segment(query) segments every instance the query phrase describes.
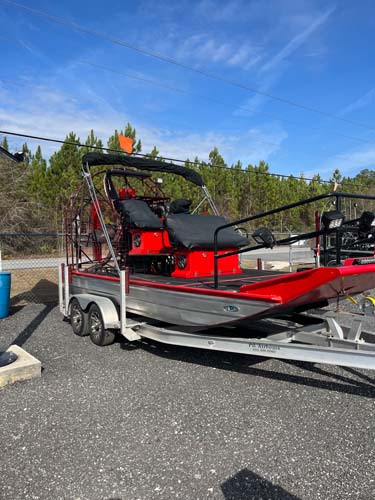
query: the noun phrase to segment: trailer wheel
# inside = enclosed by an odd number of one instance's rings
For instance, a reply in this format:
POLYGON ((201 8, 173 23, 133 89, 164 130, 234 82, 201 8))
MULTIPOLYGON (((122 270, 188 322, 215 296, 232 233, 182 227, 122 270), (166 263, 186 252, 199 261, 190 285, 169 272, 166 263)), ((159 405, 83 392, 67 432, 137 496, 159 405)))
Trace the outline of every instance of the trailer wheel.
POLYGON ((76 298, 73 298, 70 304, 70 321, 72 328, 73 332, 77 335, 82 337, 89 335, 90 332, 88 328, 88 315, 82 309, 79 302, 76 298))
POLYGON ((105 329, 103 318, 101 312, 99 308, 96 304, 92 304, 89 310, 88 317, 88 325, 90 336, 90 338, 94 344, 100 346, 104 346, 109 345, 113 343, 115 339, 115 332, 105 329))

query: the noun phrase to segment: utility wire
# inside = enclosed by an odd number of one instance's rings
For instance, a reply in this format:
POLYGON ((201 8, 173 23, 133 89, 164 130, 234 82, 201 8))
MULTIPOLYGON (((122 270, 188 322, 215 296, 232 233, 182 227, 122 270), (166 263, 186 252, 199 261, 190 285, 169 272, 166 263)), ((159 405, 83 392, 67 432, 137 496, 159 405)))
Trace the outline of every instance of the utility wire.
MULTIPOLYGON (((142 77, 132 75, 125 73, 121 73, 115 70, 94 64, 91 64, 96 67, 107 70, 122 76, 128 78, 158 86, 180 93, 191 94, 202 99, 206 99, 219 104, 229 106, 225 103, 208 97, 198 95, 194 93, 187 90, 179 89, 175 87, 168 86, 164 86, 163 84, 153 80, 149 80, 142 77)), ((43 90, 42 87, 17 82, 0 78, 0 82, 4 83, 5 85, 9 84, 17 86, 32 88, 39 90, 43 90)), ((251 140, 255 142, 278 147, 280 146, 280 142, 274 142, 266 140, 256 137, 251 137, 251 140)), ((80 61, 79 63, 92 65, 89 63, 80 61)), ((75 97, 67 95, 72 101, 75 97)), ((243 109, 248 111, 252 111, 247 108, 240 108, 238 109, 243 109)), ((237 106, 231 106, 235 108, 237 106)))
MULTIPOLYGON (((136 80, 175 92, 193 96, 198 98, 216 103, 224 106, 249 112, 253 112, 279 120, 282 122, 288 123, 297 126, 303 126, 304 123, 279 117, 270 113, 260 112, 254 108, 247 107, 226 103, 223 101, 210 97, 198 94, 194 92, 165 84, 164 83, 120 71, 116 69, 94 63, 87 61, 79 61, 80 64, 83 64, 127 78, 136 80)), ((348 139, 364 143, 374 144, 374 141, 364 139, 334 131, 329 131, 329 133, 348 139)), ((263 142, 267 144, 275 145, 279 146, 279 144, 277 143, 255 139, 256 142, 263 142)), ((309 129, 314 130, 318 131, 318 129, 309 129)))
MULTIPOLYGON (((86 61, 79 61, 80 64, 88 65, 101 70, 110 72, 119 76, 135 80, 179 93, 189 95, 200 98, 200 99, 210 101, 224 106, 249 112, 255 112, 259 113, 256 109, 226 103, 217 99, 202 95, 196 93, 188 90, 173 86, 167 85, 162 82, 119 71, 116 69, 86 61)), ((7 79, 0 78, 0 81, 5 85, 12 85, 37 89, 38 90, 43 90, 43 86, 29 84, 7 79)), ((329 133, 361 143, 374 144, 374 141, 368 140, 334 131, 330 130, 329 133)), ((264 112, 259 112, 263 115, 291 124, 298 126, 303 126, 303 122, 298 122, 283 118, 264 112)), ((256 137, 252 137, 251 140, 257 143, 261 143, 276 146, 280 146, 280 143, 264 140, 256 137)), ((69 99, 76 100, 72 95, 66 96, 71 98, 69 99)), ((310 131, 318 130, 313 128, 310 131)))
MULTIPOLYGON (((98 150, 107 151, 114 153, 120 153, 124 154, 123 150, 84 144, 77 142, 49 138, 41 136, 37 136, 23 133, 18 133, 4 130, 0 130, 0 135, 7 135, 32 139, 48 142, 63 144, 98 150)), ((292 177, 295 179, 309 181, 317 182, 320 184, 326 183, 327 184, 331 184, 335 181, 323 180, 317 181, 316 177, 310 178, 299 176, 288 175, 268 172, 258 172, 246 170, 238 170, 225 164, 223 165, 212 164, 203 160, 199 161, 199 163, 204 166, 222 169, 231 171, 233 173, 240 173, 256 175, 266 175, 275 177, 288 179, 292 177)), ((152 159, 163 161, 168 161, 177 163, 181 163, 197 167, 197 162, 188 160, 184 160, 173 158, 158 156, 152 159)), ((133 153, 132 156, 150 158, 150 155, 138 153, 133 153)), ((364 185, 356 185, 359 187, 369 187, 364 185)))
POLYGON ((51 22, 66 26, 76 31, 90 35, 139 53, 146 56, 151 57, 176 66, 224 83, 283 103, 307 111, 347 123, 373 131, 375 128, 334 114, 320 109, 262 91, 236 81, 222 77, 222 76, 199 69, 180 62, 172 58, 156 52, 151 51, 135 45, 125 40, 114 37, 108 34, 91 29, 58 16, 52 15, 47 12, 37 9, 9 0, 0 0, 2 2, 24 10, 47 20, 51 22))

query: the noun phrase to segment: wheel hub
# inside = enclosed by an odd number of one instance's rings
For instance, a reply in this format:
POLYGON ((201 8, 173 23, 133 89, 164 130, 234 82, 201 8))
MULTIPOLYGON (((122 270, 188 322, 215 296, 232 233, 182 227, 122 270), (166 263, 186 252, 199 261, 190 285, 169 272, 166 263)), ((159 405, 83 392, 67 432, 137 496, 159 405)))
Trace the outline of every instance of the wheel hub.
POLYGON ((96 313, 93 313, 90 318, 90 327, 91 331, 93 334, 97 334, 100 333, 101 329, 101 323, 100 319, 96 313))

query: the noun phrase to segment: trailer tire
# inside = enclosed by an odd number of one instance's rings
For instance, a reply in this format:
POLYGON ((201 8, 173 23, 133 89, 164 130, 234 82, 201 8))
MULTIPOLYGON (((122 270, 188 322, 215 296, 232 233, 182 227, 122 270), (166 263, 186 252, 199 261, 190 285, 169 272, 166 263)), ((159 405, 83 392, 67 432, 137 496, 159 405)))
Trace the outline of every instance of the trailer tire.
POLYGON ((96 345, 100 346, 104 346, 109 345, 113 343, 116 335, 114 331, 106 329, 104 323, 101 311, 97 304, 92 304, 89 310, 88 317, 88 327, 91 341, 96 345))
POLYGON ((73 331, 76 335, 81 337, 89 335, 90 332, 88 328, 88 316, 86 312, 82 309, 79 302, 76 298, 72 298, 70 305, 70 320, 71 326, 73 331))

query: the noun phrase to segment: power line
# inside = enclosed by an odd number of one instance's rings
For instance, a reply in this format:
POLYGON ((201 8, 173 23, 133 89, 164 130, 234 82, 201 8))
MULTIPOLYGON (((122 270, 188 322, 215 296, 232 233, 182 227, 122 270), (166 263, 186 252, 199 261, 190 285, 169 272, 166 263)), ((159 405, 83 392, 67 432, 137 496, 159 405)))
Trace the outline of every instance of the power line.
MULTIPOLYGON (((94 63, 87 61, 79 61, 80 64, 84 64, 95 68, 113 73, 126 78, 132 79, 160 87, 161 88, 188 95, 191 95, 198 98, 236 109, 242 110, 248 112, 256 112, 262 115, 270 117, 281 121, 282 122, 289 123, 298 126, 303 125, 302 122, 281 118, 275 115, 269 113, 257 111, 255 108, 250 108, 242 106, 229 104, 215 98, 204 96, 188 90, 166 84, 153 80, 123 72, 116 69, 94 63)), ((360 138, 334 131, 328 131, 333 134, 345 138, 364 143, 374 144, 374 141, 372 141, 360 138)), ((279 144, 273 142, 255 139, 256 142, 262 142, 267 144, 280 146, 279 144)), ((317 129, 309 129, 312 130, 319 130, 317 129)))
POLYGON ((347 123, 373 131, 375 128, 368 125, 357 122, 314 107, 299 103, 295 101, 268 93, 251 87, 236 81, 222 77, 222 76, 199 69, 180 62, 172 58, 156 52, 150 51, 130 43, 122 39, 116 38, 105 33, 96 31, 58 16, 52 15, 47 12, 43 11, 9 0, 0 0, 2 2, 24 10, 54 23, 66 26, 76 31, 90 35, 139 53, 162 61, 193 72, 214 80, 220 81, 227 84, 289 105, 297 108, 347 123))
MULTIPOLYGON (((115 69, 87 61, 79 61, 79 63, 91 66, 95 68, 110 72, 119 76, 139 81, 165 89, 184 94, 196 97, 235 109, 243 110, 249 112, 256 112, 261 114, 281 121, 287 123, 299 126, 303 125, 302 122, 298 122, 276 116, 272 114, 258 111, 247 107, 229 104, 224 102, 207 96, 201 95, 191 91, 177 87, 168 85, 154 80, 122 72, 115 69)), ((348 139, 367 144, 374 144, 374 141, 364 139, 350 135, 344 134, 340 132, 330 130, 329 133, 348 139)), ((7 84, 18 86, 38 89, 39 90, 43 90, 42 86, 29 84, 7 79, 0 78, 0 82, 7 84)), ((268 141, 261 139, 252 137, 252 140, 256 142, 270 145, 279 146, 279 143, 268 141)), ((71 95, 66 96, 73 100, 76 99, 71 95)), ((309 131, 315 130, 318 131, 319 129, 314 128, 309 131)))
POLYGON ((77 61, 81 64, 84 64, 99 69, 116 74, 120 76, 144 82, 145 83, 161 87, 161 88, 188 95, 191 95, 198 98, 234 108, 248 112, 254 112, 282 121, 296 125, 301 125, 301 123, 279 117, 275 115, 268 113, 264 112, 260 112, 255 108, 251 108, 243 106, 233 105, 226 103, 223 101, 210 97, 198 94, 194 92, 184 89, 166 84, 162 82, 133 75, 120 71, 116 69, 94 63, 87 61, 77 61))
MULTIPOLYGON (((115 70, 91 63, 80 61, 80 63, 85 64, 91 65, 98 68, 109 71, 122 76, 128 78, 158 86, 177 92, 182 93, 190 94, 200 98, 210 100, 217 103, 228 106, 226 103, 207 97, 198 95, 189 91, 166 85, 165 86, 161 83, 154 80, 145 79, 145 78, 132 75, 126 73, 122 73, 115 70)), ((8 80, 0 78, 0 82, 17 86, 32 88, 43 90, 40 86, 16 82, 17 81, 8 80)), ((260 143, 268 145, 280 147, 280 143, 266 140, 255 137, 251 137, 251 140, 256 143, 260 143)), ((75 98, 71 95, 67 95, 72 101, 75 98)), ((250 110, 246 108, 241 108, 248 111, 250 110)), ((237 106, 232 106, 235 108, 237 106)))
MULTIPOLYGON (((48 142, 63 144, 81 147, 85 147, 93 149, 118 153, 124 153, 124 151, 116 149, 98 146, 83 144, 77 142, 55 139, 45 137, 22 133, 0 130, 0 134, 26 138, 48 142)), ((212 164, 201 160, 200 163, 210 167, 218 168, 231 171, 233 173, 240 173, 258 175, 266 175, 275 177, 288 179, 292 177, 295 179, 309 181, 317 182, 320 184, 326 183, 331 185, 334 181, 322 180, 317 181, 316 177, 311 178, 267 172, 252 172, 248 170, 238 170, 225 164, 223 165, 212 164)), ((167 161, 195 166, 197 166, 197 162, 166 157, 158 156, 154 158, 163 161, 167 161)), ((133 156, 150 158, 150 155, 138 153, 133 153, 133 156)), ((363 185, 357 185, 360 187, 368 187, 363 185)))

